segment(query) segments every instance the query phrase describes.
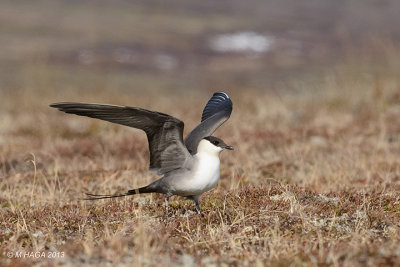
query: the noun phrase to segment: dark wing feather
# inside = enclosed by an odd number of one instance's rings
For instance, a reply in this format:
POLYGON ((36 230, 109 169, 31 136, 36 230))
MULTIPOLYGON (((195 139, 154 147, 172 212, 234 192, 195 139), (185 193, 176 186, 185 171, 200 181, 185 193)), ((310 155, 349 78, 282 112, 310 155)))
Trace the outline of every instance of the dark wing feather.
POLYGON ((201 122, 198 126, 189 133, 185 140, 185 145, 191 154, 193 155, 197 153, 197 147, 199 143, 204 137, 212 135, 212 133, 230 117, 232 110, 232 101, 226 93, 222 92, 216 92, 210 99, 203 110, 201 122))
POLYGON ((231 100, 227 94, 223 92, 215 92, 208 102, 205 107, 202 114, 201 123, 215 114, 220 112, 223 111, 228 115, 229 113, 228 118, 232 111, 232 104, 231 100))
POLYGON ((184 123, 178 119, 169 115, 162 113, 134 107, 99 104, 81 103, 75 103, 67 102, 49 105, 67 113, 99 119, 139 129, 145 131, 149 142, 150 158, 150 170, 155 170, 160 174, 164 174, 175 169, 183 167, 187 158, 191 156, 183 143, 183 133, 184 123))

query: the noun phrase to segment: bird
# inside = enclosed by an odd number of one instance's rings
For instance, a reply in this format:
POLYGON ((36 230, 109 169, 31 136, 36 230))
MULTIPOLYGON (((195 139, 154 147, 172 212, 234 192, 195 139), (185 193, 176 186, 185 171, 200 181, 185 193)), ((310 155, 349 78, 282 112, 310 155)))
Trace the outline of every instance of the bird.
POLYGON ((232 146, 228 145, 221 139, 212 135, 216 129, 229 119, 233 109, 232 101, 226 92, 215 92, 209 100, 203 110, 200 123, 183 139, 184 122, 167 114, 136 107, 90 103, 66 102, 54 103, 49 106, 66 113, 89 117, 127 126, 143 130, 147 136, 150 154, 149 171, 155 171, 162 177, 147 185, 139 188, 133 189, 121 194, 107 194, 103 195, 88 193, 86 200, 93 200, 122 197, 132 195, 147 193, 158 193, 165 194, 165 206, 168 214, 168 201, 171 196, 181 196, 194 201, 197 213, 200 214, 199 198, 201 194, 215 188, 220 178, 220 154, 224 149, 233 150, 232 146))

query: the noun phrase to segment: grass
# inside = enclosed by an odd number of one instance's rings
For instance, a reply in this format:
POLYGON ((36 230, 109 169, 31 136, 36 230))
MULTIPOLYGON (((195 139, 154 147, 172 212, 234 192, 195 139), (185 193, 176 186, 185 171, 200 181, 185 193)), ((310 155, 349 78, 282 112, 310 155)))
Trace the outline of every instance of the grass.
MULTIPOLYGON (((201 196, 202 216, 195 215, 193 203, 176 197, 171 200, 172 217, 166 216, 162 195, 147 195, 92 202, 81 201, 82 192, 108 193, 120 192, 143 185, 156 178, 147 172, 148 156, 146 139, 143 133, 103 122, 63 114, 40 105, 32 112, 10 107, 3 115, 2 121, 1 172, 1 251, 65 251, 65 258, 49 259, 8 259, 4 254, 0 260, 6 265, 41 263, 100 264, 134 264, 157 265, 166 263, 187 265, 198 264, 337 265, 389 265, 398 263, 400 204, 398 195, 400 167, 398 155, 400 149, 398 119, 399 101, 396 88, 390 88, 390 83, 358 92, 352 91, 350 97, 343 91, 330 89, 335 87, 329 82, 321 94, 282 94, 279 98, 273 93, 252 93, 233 91, 234 112, 231 119, 215 134, 238 149, 222 153, 221 180, 217 188, 201 196), (380 100, 376 101, 375 90, 379 90, 380 100)), ((201 107, 210 95, 206 93, 176 107, 177 95, 149 100, 148 94, 132 97, 131 105, 149 107, 170 113, 185 120, 190 127, 195 125, 200 111, 190 111, 191 107, 201 107)), ((33 97, 33 103, 52 102, 45 95, 33 97)), ((109 95, 103 93, 95 96, 104 103, 109 95)), ((124 103, 125 94, 116 102, 124 103)), ((83 101, 90 96, 82 95, 83 101)))
MULTIPOLYGON (((348 4, 345 11, 331 3, 305 6, 293 15, 291 1, 265 7, 260 1, 253 1, 257 8, 250 9, 236 1, 229 10, 223 6, 174 0, 170 6, 155 1, 110 4, 103 0, 95 6, 89 1, 43 1, 32 6, 29 2, 2 1, 0 11, 1 28, 0 78, 0 266, 148 265, 319 266, 392 266, 400 264, 400 137, 399 51, 397 27, 384 27, 384 31, 368 32, 386 21, 395 21, 398 17, 376 12, 372 1, 348 4), (115 193, 142 186, 157 178, 148 171, 148 152, 146 136, 143 132, 105 122, 62 113, 48 107, 50 103, 62 101, 96 102, 137 106, 171 114, 185 121, 185 135, 199 122, 202 108, 212 93, 218 90, 228 91, 234 103, 232 118, 214 133, 236 149, 221 153, 221 179, 217 187, 200 198, 201 216, 195 215, 193 203, 174 196, 170 200, 171 216, 167 216, 162 195, 151 194, 91 202, 81 200, 84 192, 115 193), (295 37, 305 45, 300 55, 293 55, 284 49, 254 58, 244 54, 218 54, 209 51, 205 44, 214 33, 235 32, 249 29, 290 39, 295 37), (113 53, 121 47, 140 52, 141 60, 131 65, 113 62, 113 53), (151 62, 156 54, 169 55, 179 63, 173 69, 161 69, 151 62), (45 257, 7 258, 7 252, 46 252, 45 257), (351 20, 362 5, 363 14, 374 14, 368 22, 351 20), (344 18, 339 21, 323 14, 328 9, 344 18), (88 52, 95 61, 80 61, 80 55, 88 52)), ((388 1, 386 8, 391 11, 398 2, 388 1)))

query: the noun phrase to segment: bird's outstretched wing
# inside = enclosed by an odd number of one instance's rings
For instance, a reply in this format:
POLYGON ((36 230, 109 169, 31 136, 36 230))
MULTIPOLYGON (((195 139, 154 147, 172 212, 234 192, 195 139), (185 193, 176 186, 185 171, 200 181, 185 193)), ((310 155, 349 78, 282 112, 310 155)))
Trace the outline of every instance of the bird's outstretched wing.
POLYGON ((134 107, 101 104, 81 103, 65 102, 52 104, 50 106, 58 109, 64 112, 103 120, 143 130, 146 134, 149 142, 150 158, 150 170, 155 170, 161 175, 173 170, 184 167, 188 164, 187 160, 192 157, 183 143, 183 133, 184 123, 180 120, 167 114, 134 107))
POLYGON ((197 148, 200 141, 205 137, 212 135, 212 133, 230 117, 232 110, 232 101, 226 93, 222 92, 215 92, 206 105, 204 109, 202 114, 201 123, 191 131, 185 139, 185 145, 191 154, 193 155, 197 153, 197 148))

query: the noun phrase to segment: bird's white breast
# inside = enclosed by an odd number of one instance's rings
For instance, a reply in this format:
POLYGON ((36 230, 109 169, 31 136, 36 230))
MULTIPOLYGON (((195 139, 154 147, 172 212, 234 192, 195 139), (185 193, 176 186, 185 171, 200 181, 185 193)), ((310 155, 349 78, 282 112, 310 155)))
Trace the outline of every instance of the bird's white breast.
POLYGON ((216 186, 219 180, 220 176, 220 161, 218 156, 211 155, 207 153, 198 153, 194 156, 197 162, 197 163, 192 176, 188 179, 185 180, 184 189, 187 193, 187 195, 198 195, 210 190, 216 186))

